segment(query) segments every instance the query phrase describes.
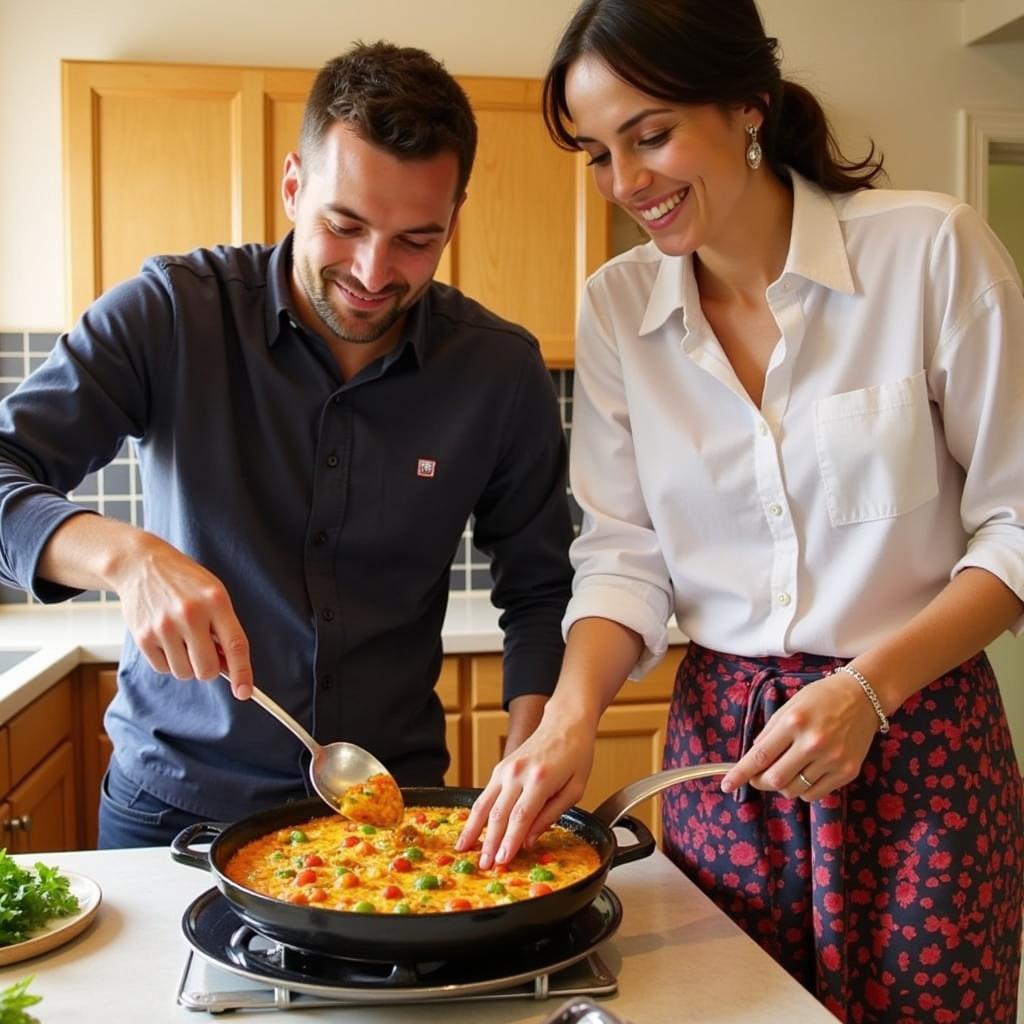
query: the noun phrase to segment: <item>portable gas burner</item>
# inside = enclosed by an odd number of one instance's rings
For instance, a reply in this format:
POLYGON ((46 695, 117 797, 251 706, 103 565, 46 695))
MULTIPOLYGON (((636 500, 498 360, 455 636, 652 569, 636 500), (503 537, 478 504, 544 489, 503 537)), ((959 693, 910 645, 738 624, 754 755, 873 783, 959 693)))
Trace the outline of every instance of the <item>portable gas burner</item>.
POLYGON ((595 950, 619 928, 623 908, 612 890, 605 887, 591 903, 539 940, 512 947, 502 946, 500 959, 491 956, 424 963, 384 963, 340 957, 300 949, 271 941, 243 922, 216 888, 206 891, 188 907, 181 922, 190 949, 179 986, 178 1003, 190 1009, 217 1013, 228 1010, 291 1009, 325 1006, 378 1005, 456 1000, 566 997, 613 994, 618 982, 595 950))

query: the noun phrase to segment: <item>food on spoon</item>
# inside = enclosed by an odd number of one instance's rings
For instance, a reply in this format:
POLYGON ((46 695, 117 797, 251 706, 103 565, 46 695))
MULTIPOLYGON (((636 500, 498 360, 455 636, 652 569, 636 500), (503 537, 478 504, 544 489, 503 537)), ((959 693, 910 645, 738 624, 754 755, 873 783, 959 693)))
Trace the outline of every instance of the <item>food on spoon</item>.
POLYGON ((353 822, 382 827, 391 827, 401 822, 404 808, 401 793, 393 777, 386 773, 378 773, 369 777, 366 781, 350 787, 344 792, 339 800, 339 812, 353 822))
POLYGON ((259 894, 292 903, 358 913, 430 914, 471 910, 508 904, 565 888, 596 871, 601 863, 598 851, 582 837, 557 824, 542 833, 530 851, 523 850, 507 864, 484 871, 479 868, 479 850, 456 854, 453 848, 468 815, 467 809, 447 807, 407 807, 401 822, 395 829, 383 829, 334 816, 316 818, 297 827, 276 831, 245 843, 229 858, 223 873, 234 883, 259 894), (409 844, 410 828, 417 839, 409 844))

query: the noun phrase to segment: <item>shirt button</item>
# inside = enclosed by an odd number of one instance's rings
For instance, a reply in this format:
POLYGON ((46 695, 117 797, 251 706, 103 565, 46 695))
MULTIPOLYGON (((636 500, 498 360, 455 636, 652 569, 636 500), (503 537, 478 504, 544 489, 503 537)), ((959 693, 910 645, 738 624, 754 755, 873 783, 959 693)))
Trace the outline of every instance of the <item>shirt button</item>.
POLYGON ((784 607, 789 605, 791 601, 790 595, 786 592, 780 592, 777 596, 777 600, 779 604, 784 607))
POLYGON ((332 683, 331 677, 329 676, 324 676, 321 680, 321 688, 325 691, 330 690, 332 683))
POLYGON ((768 432, 768 428, 766 422, 760 421, 757 428, 758 432, 762 437, 767 436, 768 432))
POLYGON ((324 531, 318 531, 314 536, 314 544, 320 545, 326 542, 327 538, 327 533, 324 531))
POLYGON ((321 615, 323 620, 328 622, 333 621, 335 615, 334 611, 330 608, 326 608, 322 610, 321 615))
POLYGON ((339 461, 338 457, 334 454, 329 454, 326 460, 327 467, 334 468, 338 465, 339 461))
POLYGON ((777 503, 772 502, 768 507, 768 510, 772 515, 777 517, 782 515, 782 507, 777 503))

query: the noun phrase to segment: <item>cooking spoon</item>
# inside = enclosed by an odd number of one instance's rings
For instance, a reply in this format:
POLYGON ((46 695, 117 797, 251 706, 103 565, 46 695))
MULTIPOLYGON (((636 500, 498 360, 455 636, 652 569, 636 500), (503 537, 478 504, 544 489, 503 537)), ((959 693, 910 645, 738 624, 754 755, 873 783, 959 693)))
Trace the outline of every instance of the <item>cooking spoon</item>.
POLYGON ((384 827, 396 826, 403 818, 404 808, 400 790, 385 766, 370 752, 354 743, 339 741, 321 745, 287 712, 273 699, 257 687, 252 686, 251 699, 286 726, 307 748, 312 755, 309 770, 310 778, 315 791, 335 812, 362 823, 384 827))

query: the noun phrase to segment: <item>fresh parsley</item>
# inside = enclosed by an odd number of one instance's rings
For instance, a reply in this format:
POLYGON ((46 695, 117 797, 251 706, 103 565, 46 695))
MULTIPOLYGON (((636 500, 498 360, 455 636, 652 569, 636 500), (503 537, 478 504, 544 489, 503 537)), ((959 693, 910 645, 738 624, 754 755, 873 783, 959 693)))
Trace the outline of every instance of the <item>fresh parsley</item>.
MULTIPOLYGON (((79 899, 70 891, 69 880, 56 869, 37 862, 33 870, 24 868, 17 864, 4 849, 0 849, 0 947, 25 940, 32 931, 41 927, 54 918, 68 916, 79 909, 79 899)), ((0 1018, 0 1024, 6 1024, 6 1018, 0 1018)))
POLYGON ((27 1008, 40 1002, 42 997, 28 994, 26 990, 33 980, 33 976, 16 983, 0 992, 0 1024, 39 1024, 38 1019, 25 1012, 27 1008))

